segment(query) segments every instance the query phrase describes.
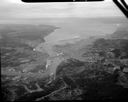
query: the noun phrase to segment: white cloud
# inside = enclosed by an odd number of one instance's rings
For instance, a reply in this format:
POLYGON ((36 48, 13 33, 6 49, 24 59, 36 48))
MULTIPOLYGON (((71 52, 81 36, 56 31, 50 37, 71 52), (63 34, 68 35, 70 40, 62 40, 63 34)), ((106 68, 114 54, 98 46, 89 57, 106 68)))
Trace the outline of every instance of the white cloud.
POLYGON ((0 4, 0 10, 1 14, 0 15, 0 19, 6 18, 10 19, 15 18, 13 19, 18 18, 16 19, 21 18, 19 19, 24 18, 22 19, 29 18, 35 18, 52 17, 106 17, 111 16, 109 17, 116 16, 122 16, 123 14, 118 9, 112 2, 112 0, 105 0, 105 2, 99 2, 95 3, 91 2, 87 3, 88 2, 82 3, 62 3, 39 3, 33 4, 23 3, 19 0, 2 0, 3 4, 0 4), (5 6, 2 6, 3 5, 5 6))

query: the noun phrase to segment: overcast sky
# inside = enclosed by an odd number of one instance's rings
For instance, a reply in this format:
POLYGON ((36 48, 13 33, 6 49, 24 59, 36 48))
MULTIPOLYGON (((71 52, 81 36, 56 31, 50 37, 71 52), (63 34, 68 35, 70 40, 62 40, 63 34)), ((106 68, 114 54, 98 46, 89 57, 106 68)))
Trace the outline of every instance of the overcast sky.
POLYGON ((19 0, 0 0, 0 20, 3 20, 8 19, 6 20, 13 19, 23 19, 38 18, 55 17, 83 17, 87 18, 92 17, 110 17, 121 16, 125 16, 122 13, 115 5, 112 1, 113 0, 106 0, 105 2, 101 2, 93 3, 92 2, 88 3, 68 3, 40 3, 32 4, 24 3, 19 0))

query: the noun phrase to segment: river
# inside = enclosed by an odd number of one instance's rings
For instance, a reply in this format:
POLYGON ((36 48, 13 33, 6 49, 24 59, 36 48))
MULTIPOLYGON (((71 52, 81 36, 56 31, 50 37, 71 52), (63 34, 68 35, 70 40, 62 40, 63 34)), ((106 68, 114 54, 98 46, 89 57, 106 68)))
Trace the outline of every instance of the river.
POLYGON ((54 23, 55 26, 59 27, 59 29, 57 29, 49 35, 44 38, 45 40, 45 42, 39 44, 35 49, 36 51, 43 52, 45 51, 46 52, 49 54, 49 59, 48 57, 46 66, 47 70, 46 73, 43 74, 47 75, 51 75, 55 74, 57 66, 63 61, 66 60, 67 57, 64 56, 67 56, 62 53, 64 52, 59 52, 59 53, 57 52, 53 49, 54 45, 59 44, 61 43, 58 41, 62 40, 71 39, 76 36, 81 37, 79 38, 83 38, 85 39, 91 36, 103 35, 107 34, 111 34, 118 28, 114 25, 116 24, 112 24, 101 22, 96 20, 90 21, 92 20, 69 20, 63 21, 63 18, 60 23, 60 21, 57 22, 59 23, 54 23))
POLYGON ((40 43, 35 49, 35 50, 40 52, 44 52, 45 49, 45 53, 46 51, 49 55, 49 56, 46 62, 46 73, 45 71, 44 76, 55 75, 57 66, 63 61, 66 59, 62 57, 64 56, 60 53, 58 53, 53 50, 53 46, 55 46, 51 43, 50 43, 44 42, 46 43, 40 43))

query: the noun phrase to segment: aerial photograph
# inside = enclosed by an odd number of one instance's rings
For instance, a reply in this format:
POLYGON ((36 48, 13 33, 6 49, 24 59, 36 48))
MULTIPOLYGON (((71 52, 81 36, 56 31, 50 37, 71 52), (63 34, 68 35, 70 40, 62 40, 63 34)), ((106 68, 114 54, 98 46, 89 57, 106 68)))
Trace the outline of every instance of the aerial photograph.
POLYGON ((0 0, 0 43, 1 85, 1 97, 4 102, 11 101, 9 102, 26 101, 34 101, 41 102, 46 101, 69 100, 119 100, 128 99, 128 20, 119 8, 114 4, 112 0, 107 0, 100 2, 64 2, 42 3, 26 3, 19 0, 0 0))

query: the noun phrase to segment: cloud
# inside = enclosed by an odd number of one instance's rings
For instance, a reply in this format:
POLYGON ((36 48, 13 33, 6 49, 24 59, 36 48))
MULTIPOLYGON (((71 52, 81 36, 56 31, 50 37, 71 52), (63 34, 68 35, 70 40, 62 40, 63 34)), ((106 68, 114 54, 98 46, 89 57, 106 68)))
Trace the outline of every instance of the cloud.
POLYGON ((2 0, 3 3, 0 4, 0 10, 1 14, 0 15, 0 19, 5 19, 3 18, 10 19, 20 19, 37 18, 55 17, 86 17, 84 18, 93 17, 109 17, 118 16, 122 16, 122 14, 114 4, 109 0, 104 2, 90 3, 85 2, 85 3, 66 3, 40 3, 32 4, 18 2, 21 0, 2 0))

